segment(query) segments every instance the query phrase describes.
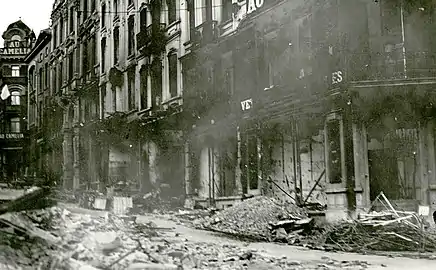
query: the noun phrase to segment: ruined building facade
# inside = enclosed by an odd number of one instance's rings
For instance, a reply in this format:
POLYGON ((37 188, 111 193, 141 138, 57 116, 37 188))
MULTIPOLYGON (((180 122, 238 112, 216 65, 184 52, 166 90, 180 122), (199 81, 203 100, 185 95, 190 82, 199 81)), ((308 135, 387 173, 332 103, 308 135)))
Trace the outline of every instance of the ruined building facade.
POLYGON ((222 21, 214 4, 207 5, 203 18, 191 18, 193 37, 191 51, 182 57, 185 109, 194 115, 190 126, 190 149, 188 195, 205 204, 226 205, 246 194, 265 194, 293 202, 306 203, 316 202, 327 205, 326 215, 329 220, 346 217, 369 207, 382 190, 399 208, 416 210, 419 204, 433 206, 434 160, 432 83, 434 79, 433 30, 434 12, 431 6, 400 5, 400 1, 350 1, 333 0, 329 1, 249 1, 234 3, 228 21, 222 21))
POLYGON ((53 12, 52 39, 49 69, 62 81, 52 86, 63 114, 62 177, 64 188, 97 190, 121 181, 129 182, 133 191, 142 193, 158 188, 168 196, 185 195, 187 202, 219 206, 230 205, 248 194, 273 196, 294 203, 320 203, 327 206, 327 217, 331 220, 344 217, 369 207, 381 190, 400 208, 415 209, 418 204, 433 205, 436 165, 434 150, 433 106, 434 62, 432 32, 435 15, 431 6, 418 7, 392 0, 264 1, 199 0, 151 1, 118 0, 82 1, 56 1, 53 12))

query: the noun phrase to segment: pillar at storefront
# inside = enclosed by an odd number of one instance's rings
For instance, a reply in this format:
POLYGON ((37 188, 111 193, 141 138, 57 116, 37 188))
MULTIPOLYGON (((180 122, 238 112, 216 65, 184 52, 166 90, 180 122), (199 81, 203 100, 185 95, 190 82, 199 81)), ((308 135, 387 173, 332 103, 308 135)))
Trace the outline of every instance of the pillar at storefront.
POLYGON ((155 187, 153 188, 158 188, 160 183, 159 165, 158 163, 159 149, 158 145, 154 142, 150 141, 146 144, 148 144, 148 148, 149 166, 149 175, 150 183, 155 187))
POLYGON ((340 112, 334 112, 327 115, 325 127, 325 138, 326 146, 325 150, 326 162, 326 171, 327 179, 326 190, 327 202, 326 221, 332 223, 349 218, 349 208, 348 181, 347 177, 345 147, 345 137, 344 135, 345 131, 343 118, 340 112))
POLYGON ((368 157, 367 134, 365 125, 360 122, 357 122, 352 124, 353 136, 353 149, 354 155, 355 177, 356 207, 358 211, 362 210, 363 211, 367 210, 371 206, 370 195, 369 168, 368 161, 368 157))
POLYGON ((241 152, 241 135, 239 126, 238 126, 236 131, 237 139, 237 155, 235 173, 235 179, 236 195, 238 196, 243 196, 242 180, 241 161, 242 163, 241 152))

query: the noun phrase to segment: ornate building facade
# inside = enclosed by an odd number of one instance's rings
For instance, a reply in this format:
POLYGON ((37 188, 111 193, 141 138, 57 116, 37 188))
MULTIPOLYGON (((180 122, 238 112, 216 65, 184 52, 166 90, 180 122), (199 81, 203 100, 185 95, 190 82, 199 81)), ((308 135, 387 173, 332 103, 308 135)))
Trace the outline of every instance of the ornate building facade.
POLYGON ((0 138, 1 148, 1 179, 5 182, 10 182, 22 180, 27 173, 29 148, 28 150, 29 137, 25 127, 27 122, 27 65, 24 60, 26 56, 29 52, 35 41, 35 35, 31 29, 20 20, 9 25, 2 35, 4 42, 4 47, 0 49, 0 86, 3 90, 5 85, 8 87, 10 96, 5 100, 1 100, 1 121, 2 121, 0 138))

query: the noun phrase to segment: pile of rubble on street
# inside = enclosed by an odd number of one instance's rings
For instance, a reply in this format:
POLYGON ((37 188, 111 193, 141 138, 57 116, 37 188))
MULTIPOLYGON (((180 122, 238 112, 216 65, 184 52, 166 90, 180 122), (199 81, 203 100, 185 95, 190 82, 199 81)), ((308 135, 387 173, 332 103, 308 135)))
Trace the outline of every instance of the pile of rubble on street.
POLYGON ((1 229, 0 256, 0 269, 50 269, 63 270, 124 269, 129 270, 140 269, 144 270, 151 269, 289 269, 365 269, 369 265, 365 262, 341 261, 324 258, 318 261, 306 262, 291 261, 285 257, 268 256, 260 251, 247 249, 240 245, 232 245, 227 243, 193 242, 182 237, 171 228, 162 228, 151 222, 139 222, 137 217, 114 215, 104 211, 93 211, 80 208, 67 207, 63 205, 34 210, 10 211, 0 216, 1 229))
POLYGON ((429 227, 427 221, 421 217, 416 212, 400 211, 395 209, 382 192, 377 198, 385 207, 384 211, 365 213, 360 214, 357 219, 352 220, 327 228, 322 236, 312 247, 320 247, 323 249, 331 249, 352 252, 389 251, 433 252, 436 251, 436 233, 433 229, 429 227))
POLYGON ((427 226, 425 221, 414 212, 400 211, 395 209, 382 192, 380 198, 384 200, 383 206, 389 205, 382 211, 376 212, 362 213, 355 219, 346 220, 335 225, 321 225, 306 215, 303 209, 295 206, 283 205, 270 198, 258 197, 246 200, 218 212, 211 216, 198 218, 193 224, 196 228, 225 233, 236 236, 241 236, 259 240, 282 242, 295 245, 302 245, 312 249, 368 253, 378 251, 403 252, 407 251, 418 252, 436 252, 436 232, 427 226))
POLYGON ((312 231, 314 223, 312 218, 309 218, 302 208, 297 207, 291 204, 283 204, 272 198, 260 196, 245 200, 230 207, 218 212, 214 216, 200 218, 193 223, 196 228, 204 229, 231 234, 235 236, 257 240, 282 241, 293 241, 302 234, 312 231))

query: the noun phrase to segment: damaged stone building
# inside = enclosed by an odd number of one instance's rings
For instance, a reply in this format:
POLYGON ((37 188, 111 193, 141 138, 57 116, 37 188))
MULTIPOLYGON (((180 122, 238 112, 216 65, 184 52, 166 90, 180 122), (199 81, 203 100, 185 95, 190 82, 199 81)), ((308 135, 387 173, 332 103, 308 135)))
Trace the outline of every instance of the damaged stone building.
POLYGON ((225 207, 247 196, 266 195, 299 204, 316 203, 327 206, 326 216, 331 221, 368 208, 382 190, 399 208, 416 210, 418 204, 433 205, 436 175, 433 131, 433 106, 434 62, 432 32, 435 15, 431 6, 420 6, 395 0, 261 1, 137 0, 83 0, 79 1, 54 1, 51 49, 49 55, 50 83, 63 116, 63 145, 57 144, 62 151, 62 179, 65 188, 99 190, 122 181, 129 183, 132 191, 143 193, 158 188, 168 196, 186 195, 186 202, 225 207))
POLYGON ((379 1, 248 1, 223 4, 222 12, 212 3, 206 4, 204 13, 191 16, 191 48, 182 58, 183 67, 185 110, 191 111, 190 154, 187 187, 188 196, 204 204, 223 205, 230 204, 247 194, 275 196, 293 202, 316 202, 327 206, 327 219, 332 220, 345 217, 369 207, 381 190, 400 208, 417 210, 418 204, 434 205, 433 190, 435 171, 432 87, 434 83, 433 26, 435 15, 431 6, 418 6, 407 2, 383 0, 379 1))

